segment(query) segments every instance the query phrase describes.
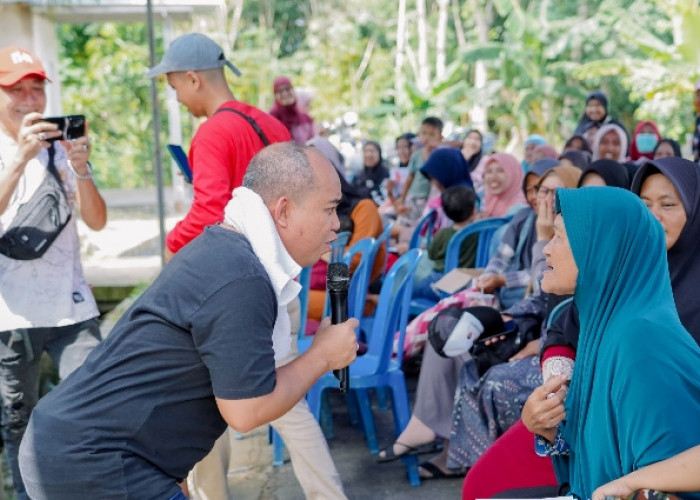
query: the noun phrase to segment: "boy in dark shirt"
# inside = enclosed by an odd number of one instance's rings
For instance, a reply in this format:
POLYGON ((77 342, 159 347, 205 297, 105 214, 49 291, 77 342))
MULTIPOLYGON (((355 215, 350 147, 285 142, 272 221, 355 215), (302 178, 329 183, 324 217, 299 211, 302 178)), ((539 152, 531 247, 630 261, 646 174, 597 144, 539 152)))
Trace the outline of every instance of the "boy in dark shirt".
MULTIPOLYGON (((453 222, 452 226, 441 229, 433 238, 428 249, 428 256, 433 262, 433 271, 414 286, 413 297, 422 297, 437 301, 441 298, 439 294, 431 285, 443 277, 447 250, 450 239, 461 229, 465 227, 473 221, 476 214, 476 209, 475 205, 476 197, 474 190, 468 186, 458 185, 449 188, 442 193, 441 200, 445 215, 453 222)), ((478 241, 478 233, 467 237, 461 248, 459 262, 459 267, 468 268, 474 266, 478 241)))

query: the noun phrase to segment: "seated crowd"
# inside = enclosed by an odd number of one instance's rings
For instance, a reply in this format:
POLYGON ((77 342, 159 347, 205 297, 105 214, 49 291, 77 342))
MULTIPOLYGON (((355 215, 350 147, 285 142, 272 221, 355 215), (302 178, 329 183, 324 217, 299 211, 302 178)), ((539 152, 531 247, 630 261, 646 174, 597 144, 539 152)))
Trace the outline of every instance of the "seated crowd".
MULTIPOLYGON (((425 252, 414 276, 413 297, 427 299, 433 304, 412 312, 403 345, 404 357, 420 365, 415 403, 407 426, 376 458, 380 464, 415 455, 433 455, 418 465, 422 479, 464 478, 464 499, 486 498, 498 494, 513 498, 572 494, 580 498, 629 495, 637 489, 652 488, 692 497, 700 483, 670 472, 661 480, 654 471, 669 471, 677 463, 695 472, 700 433, 681 422, 700 413, 700 377, 682 368, 700 357, 700 300, 693 289, 700 263, 696 256, 700 240, 700 166, 682 158, 678 142, 663 137, 654 121, 640 121, 631 136, 620 122, 607 116, 607 96, 598 91, 588 94, 585 111, 576 130, 559 151, 536 133, 527 137, 522 162, 507 153, 485 149, 481 131, 469 130, 458 147, 442 140, 442 123, 435 116, 424 119, 416 135, 407 132, 396 139, 397 166, 387 167, 378 142, 364 143, 364 170, 343 180, 343 210, 338 210, 352 236, 346 248, 365 237, 377 238, 390 223, 391 237, 375 264, 367 298, 369 306, 381 286, 382 268, 408 249, 412 236, 421 235, 425 252), (469 284, 450 295, 435 286, 446 271, 447 246, 456 233, 482 219, 507 219, 493 238, 489 261, 469 284), (434 212, 430 235, 417 224, 434 212)), ((458 267, 476 268, 478 233, 463 240, 458 267)), ((309 319, 321 320, 325 284, 318 280, 312 292, 309 319)))

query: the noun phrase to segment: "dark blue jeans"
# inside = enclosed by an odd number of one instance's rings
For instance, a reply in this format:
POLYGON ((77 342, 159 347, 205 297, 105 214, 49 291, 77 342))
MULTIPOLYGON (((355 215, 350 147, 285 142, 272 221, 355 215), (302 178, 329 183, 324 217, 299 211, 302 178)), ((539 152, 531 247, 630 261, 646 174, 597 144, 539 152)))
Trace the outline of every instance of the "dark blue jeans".
POLYGON ((13 479, 13 483, 18 500, 29 500, 21 478, 18 462, 18 454, 20 443, 28 423, 31 412, 38 400, 40 359, 44 350, 49 354, 58 368, 62 380, 82 364, 89 353, 97 346, 101 339, 98 319, 94 318, 83 322, 63 327, 19 329, 0 332, 0 397, 2 401, 2 434, 13 479))

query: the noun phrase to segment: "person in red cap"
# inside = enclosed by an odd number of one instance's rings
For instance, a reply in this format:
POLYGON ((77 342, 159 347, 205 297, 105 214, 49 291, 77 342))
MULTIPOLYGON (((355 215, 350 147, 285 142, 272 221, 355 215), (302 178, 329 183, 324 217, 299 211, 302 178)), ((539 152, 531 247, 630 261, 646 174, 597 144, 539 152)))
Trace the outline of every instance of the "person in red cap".
MULTIPOLYGON (((99 312, 82 270, 75 215, 42 255, 32 260, 18 260, 0 251, 0 397, 2 401, 2 432, 18 499, 27 499, 17 462, 17 453, 32 410, 37 403, 39 390, 39 362, 44 350, 51 355, 63 379, 80 365, 101 339, 98 318, 99 312)), ((88 161, 91 148, 87 134, 72 141, 57 140, 62 134, 54 124, 41 120, 46 104, 45 83, 50 81, 39 58, 28 50, 15 46, 0 48, 0 237, 4 236, 17 216, 20 206, 29 201, 46 176, 56 171, 74 215, 79 214, 85 224, 93 230, 101 230, 106 225, 106 206, 92 178, 92 168, 88 161)))
POLYGON ((302 108, 298 100, 294 89, 289 78, 284 76, 276 77, 273 85, 274 97, 275 101, 270 111, 270 114, 280 120, 289 131, 294 141, 300 144, 304 144, 315 135, 313 120, 302 108))

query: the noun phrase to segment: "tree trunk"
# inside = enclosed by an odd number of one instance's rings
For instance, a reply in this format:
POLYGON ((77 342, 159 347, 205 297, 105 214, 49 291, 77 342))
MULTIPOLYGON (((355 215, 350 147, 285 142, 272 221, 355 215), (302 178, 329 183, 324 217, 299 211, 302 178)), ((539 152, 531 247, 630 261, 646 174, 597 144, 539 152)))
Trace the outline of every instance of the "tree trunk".
POLYGON ((449 0, 437 0, 438 8, 438 21, 436 35, 436 79, 441 80, 444 78, 446 70, 446 55, 445 51, 446 45, 446 34, 449 0))
POLYGON ((233 47, 236 41, 238 33, 240 21, 242 15, 243 7, 243 0, 229 0, 232 4, 229 8, 232 12, 230 26, 228 30, 228 37, 229 47, 233 47))
POLYGON ((406 42, 406 0, 399 0, 399 6, 397 24, 396 41, 397 39, 394 78, 394 91, 395 113, 395 117, 399 122, 403 113, 404 99, 404 81, 403 66, 405 58, 406 42))
POLYGON ((430 68, 428 62, 428 50, 427 27, 426 11, 425 0, 416 0, 417 12, 418 38, 418 75, 417 85, 420 91, 424 93, 428 93, 430 86, 430 68))
POLYGON ((452 0, 452 10, 454 26, 459 50, 460 54, 467 49, 467 42, 464 33, 464 29, 462 23, 459 3, 458 0, 452 0))
MULTIPOLYGON (((488 42, 488 34, 492 20, 491 11, 491 2, 490 0, 482 10, 478 5, 474 11, 474 18, 476 26, 477 36, 479 43, 484 43, 488 42)), ((473 127, 483 132, 487 132, 488 122, 488 107, 486 103, 476 101, 471 112, 470 117, 473 127)), ((488 76, 485 61, 476 61, 474 69, 474 87, 477 89, 483 89, 486 84, 488 76)))

